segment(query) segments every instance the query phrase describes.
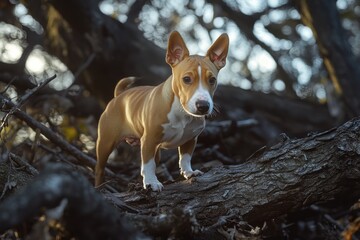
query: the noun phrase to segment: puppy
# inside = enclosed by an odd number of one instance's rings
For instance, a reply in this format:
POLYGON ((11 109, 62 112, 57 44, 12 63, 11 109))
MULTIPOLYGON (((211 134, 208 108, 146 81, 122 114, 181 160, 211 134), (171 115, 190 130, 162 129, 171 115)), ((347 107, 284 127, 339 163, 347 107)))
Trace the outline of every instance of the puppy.
POLYGON ((164 188, 155 175, 156 163, 160 162, 160 148, 178 148, 180 173, 187 179, 191 177, 203 174, 200 170, 192 170, 191 160, 198 136, 205 127, 205 116, 211 114, 214 108, 213 96, 217 86, 217 77, 219 70, 225 66, 229 43, 228 34, 222 34, 208 50, 205 56, 190 55, 184 41, 178 32, 174 31, 170 34, 165 61, 172 67, 172 75, 164 82, 157 86, 143 86, 128 88, 136 80, 131 77, 120 80, 115 88, 114 97, 108 104, 100 118, 98 128, 98 137, 96 146, 97 162, 95 169, 95 187, 103 182, 105 165, 109 155, 119 142, 125 141, 132 145, 141 144, 141 174, 143 178, 143 186, 146 190, 149 186, 154 191, 160 191, 164 188))

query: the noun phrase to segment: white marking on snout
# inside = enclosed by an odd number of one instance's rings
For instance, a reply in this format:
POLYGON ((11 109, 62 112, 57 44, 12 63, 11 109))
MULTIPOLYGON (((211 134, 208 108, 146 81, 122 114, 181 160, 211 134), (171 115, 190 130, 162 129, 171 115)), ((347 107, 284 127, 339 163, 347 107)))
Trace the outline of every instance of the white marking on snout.
POLYGON ((197 117, 202 116, 202 115, 197 114, 197 111, 196 102, 200 100, 205 101, 207 101, 209 104, 209 109, 207 114, 209 114, 212 112, 213 108, 213 103, 212 98, 208 90, 204 88, 203 83, 202 85, 201 66, 199 63, 198 69, 199 83, 198 87, 195 91, 193 95, 190 99, 187 104, 187 108, 188 108, 190 114, 197 117))
POLYGON ((200 82, 202 78, 201 73, 201 66, 199 63, 198 68, 198 75, 200 82))

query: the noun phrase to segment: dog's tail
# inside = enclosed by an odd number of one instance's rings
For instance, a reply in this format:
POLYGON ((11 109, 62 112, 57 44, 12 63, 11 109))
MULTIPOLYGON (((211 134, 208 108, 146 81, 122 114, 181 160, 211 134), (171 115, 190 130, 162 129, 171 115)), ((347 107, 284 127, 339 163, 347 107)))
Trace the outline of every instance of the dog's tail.
POLYGON ((120 80, 119 81, 116 86, 114 92, 114 97, 116 97, 122 92, 130 87, 137 79, 136 77, 127 77, 120 80))

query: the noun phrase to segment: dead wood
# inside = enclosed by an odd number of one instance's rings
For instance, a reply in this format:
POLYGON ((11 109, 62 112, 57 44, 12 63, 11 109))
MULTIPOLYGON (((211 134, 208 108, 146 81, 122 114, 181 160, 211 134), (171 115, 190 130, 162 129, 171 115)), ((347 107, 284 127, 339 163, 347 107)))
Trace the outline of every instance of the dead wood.
MULTIPOLYGON (((7 98, 0 94, 1 112, 8 112, 4 121, 3 119, 2 125, 6 124, 6 120, 8 116, 12 115, 23 121, 30 127, 34 130, 39 130, 41 134, 42 134, 46 137, 52 142, 58 146, 64 151, 70 154, 80 161, 83 164, 92 168, 95 166, 96 160, 83 152, 74 146, 68 143, 64 138, 47 127, 20 109, 11 101, 7 98)), ((115 177, 114 173, 108 169, 106 169, 107 174, 111 175, 111 176, 115 177)))
MULTIPOLYGON (((333 129, 301 139, 292 140, 287 138, 272 147, 262 149, 256 153, 243 164, 213 168, 202 176, 188 180, 166 184, 164 191, 160 193, 132 190, 126 193, 106 193, 106 198, 126 212, 121 214, 138 229, 154 236, 167 236, 175 238, 196 237, 205 238, 214 233, 223 225, 234 219, 238 222, 261 226, 264 222, 301 209, 312 204, 332 200, 354 199, 360 197, 359 173, 360 161, 360 145, 358 141, 360 133, 360 117, 346 123, 337 129, 333 129)), ((108 234, 117 234, 122 230, 119 212, 108 206, 107 202, 97 194, 87 180, 75 171, 54 165, 44 171, 30 184, 23 190, 7 198, 0 206, 0 230, 1 232, 41 213, 40 209, 51 209, 61 205, 63 199, 67 199, 63 216, 65 225, 72 234, 88 239, 98 236, 105 237, 103 230, 108 234)))
POLYGON ((49 218, 61 218, 64 223, 66 228, 72 235, 81 239, 139 239, 140 235, 132 228, 125 223, 118 212, 92 187, 86 178, 71 169, 60 164, 51 164, 28 185, 3 201, 0 205, 0 234, 10 228, 15 227, 24 222, 44 214, 49 218))
POLYGON ((8 194, 13 192, 19 189, 28 183, 32 178, 38 174, 36 169, 35 169, 30 165, 20 158, 10 153, 6 158, 2 158, 5 156, 0 156, 0 201, 5 198, 8 194))
POLYGON ((177 208, 186 215, 195 217, 204 232, 226 221, 226 217, 237 217, 252 224, 262 225, 264 221, 273 219, 315 203, 324 202, 335 199, 340 200, 358 198, 360 194, 360 143, 360 117, 346 123, 337 129, 333 129, 301 139, 291 140, 287 139, 271 147, 257 152, 244 164, 214 168, 207 172, 203 176, 166 185, 162 193, 148 193, 133 191, 119 195, 126 203, 139 210, 143 211, 143 214, 127 214, 128 219, 146 231, 150 231, 161 222, 164 233, 168 233, 177 226, 178 218, 173 215, 177 208))

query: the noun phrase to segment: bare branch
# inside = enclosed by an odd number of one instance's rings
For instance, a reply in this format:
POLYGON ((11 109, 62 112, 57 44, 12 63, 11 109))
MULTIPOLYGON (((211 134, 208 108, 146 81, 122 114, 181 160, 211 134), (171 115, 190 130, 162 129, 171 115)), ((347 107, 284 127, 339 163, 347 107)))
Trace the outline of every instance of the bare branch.
POLYGON ((42 82, 41 84, 34 88, 33 88, 26 93, 26 94, 21 97, 16 107, 17 108, 19 108, 23 106, 28 99, 45 86, 49 83, 56 78, 56 75, 52 75, 54 76, 50 77, 42 82))
MULTIPOLYGON (((94 168, 96 161, 95 159, 87 155, 80 150, 74 146, 70 144, 58 134, 53 131, 24 112, 20 110, 17 106, 8 99, 1 95, 0 96, 0 101, 2 102, 3 108, 2 111, 4 111, 3 109, 11 109, 6 116, 12 115, 27 123, 26 124, 34 130, 39 129, 42 134, 55 144, 65 151, 72 155, 85 165, 94 168)), ((108 169, 106 171, 109 176, 116 177, 114 173, 108 169)), ((0 130, 4 127, 6 121, 3 120, 0 130)))

